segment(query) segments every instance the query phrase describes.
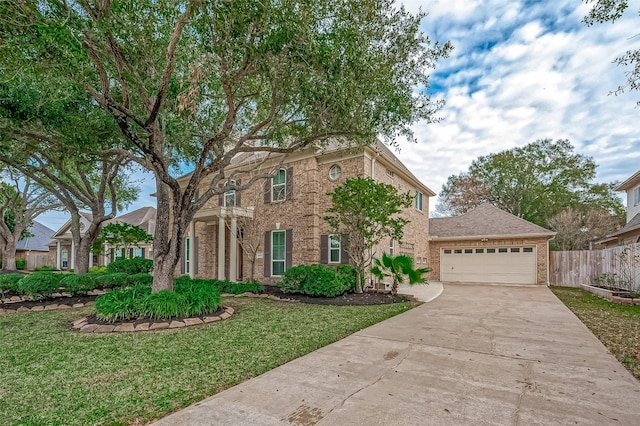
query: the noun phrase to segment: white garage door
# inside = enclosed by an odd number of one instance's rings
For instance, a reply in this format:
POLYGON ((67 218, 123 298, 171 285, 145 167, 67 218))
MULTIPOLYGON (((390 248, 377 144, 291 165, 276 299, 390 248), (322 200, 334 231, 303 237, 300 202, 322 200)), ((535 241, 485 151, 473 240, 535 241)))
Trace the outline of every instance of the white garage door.
POLYGON ((507 283, 536 284, 536 259, 535 246, 522 246, 520 247, 471 248, 461 248, 441 249, 441 281, 507 283))

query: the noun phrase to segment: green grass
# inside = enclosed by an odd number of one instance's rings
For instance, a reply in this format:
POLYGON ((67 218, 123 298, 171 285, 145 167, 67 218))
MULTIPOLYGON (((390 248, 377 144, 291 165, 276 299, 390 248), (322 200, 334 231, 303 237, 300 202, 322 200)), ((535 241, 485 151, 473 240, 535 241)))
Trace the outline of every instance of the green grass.
POLYGON ((410 303, 369 306, 345 307, 297 304, 259 299, 235 298, 223 301, 224 306, 233 306, 237 311, 231 319, 207 325, 154 333, 86 334, 70 331, 70 322, 93 312, 91 307, 70 310, 46 311, 0 316, 0 424, 40 425, 137 424, 161 417, 342 338, 363 328, 410 309, 410 303))
POLYGON ((610 351, 636 378, 640 379, 640 306, 621 306, 595 296, 580 289, 563 287, 550 287, 554 293, 594 334, 610 351))

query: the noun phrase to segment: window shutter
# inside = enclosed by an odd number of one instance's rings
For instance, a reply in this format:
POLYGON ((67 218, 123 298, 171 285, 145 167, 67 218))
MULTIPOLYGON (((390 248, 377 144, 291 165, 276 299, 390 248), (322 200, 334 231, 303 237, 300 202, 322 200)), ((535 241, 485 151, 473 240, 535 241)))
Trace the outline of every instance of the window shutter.
POLYGON ((292 229, 288 229, 285 233, 286 252, 285 263, 285 269, 288 269, 292 267, 292 258, 293 242, 292 229))
MULTIPOLYGON (((235 196, 236 197, 235 204, 237 207, 241 207, 241 193, 240 191, 236 191, 235 196)), ((236 185, 239 186, 241 185, 241 181, 239 178, 236 182, 236 185)))
POLYGON ((198 248, 199 238, 194 236, 193 251, 192 259, 191 259, 194 270, 194 274, 198 274, 198 248))
POLYGON ((271 276, 271 231, 265 231, 264 238, 264 254, 263 258, 264 266, 264 277, 268 277, 271 276))
POLYGON ((129 257, 131 260, 134 256, 134 250, 133 248, 129 248, 129 257))
POLYGON ((324 234, 320 236, 320 263, 323 264, 328 264, 328 235, 324 234))
POLYGON ((293 196, 293 168, 291 167, 287 169, 286 170, 286 200, 291 200, 293 196))
POLYGON ((218 206, 223 207, 224 205, 224 193, 223 193, 219 195, 218 200, 218 206))
POLYGON ((341 263, 344 264, 349 264, 350 260, 349 255, 347 251, 348 249, 348 245, 349 241, 348 234, 341 234, 341 263))
POLYGON ((186 238, 183 238, 182 244, 180 252, 180 256, 181 262, 180 261, 181 269, 181 274, 185 274, 185 256, 184 249, 186 246, 186 238))

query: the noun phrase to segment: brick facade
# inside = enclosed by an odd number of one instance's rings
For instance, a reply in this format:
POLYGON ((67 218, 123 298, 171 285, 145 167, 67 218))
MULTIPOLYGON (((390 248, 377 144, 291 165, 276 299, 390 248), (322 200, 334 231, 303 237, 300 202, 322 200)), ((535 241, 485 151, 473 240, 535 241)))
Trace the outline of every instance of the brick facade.
MULTIPOLYGON (((234 178, 246 182, 254 176, 282 168, 292 173, 292 184, 287 187, 293 194, 282 201, 265 202, 265 185, 262 179, 241 192, 240 208, 253 208, 253 220, 238 219, 238 234, 249 242, 260 243, 254 266, 254 279, 266 284, 274 284, 281 279, 265 273, 265 262, 269 261, 270 246, 265 252, 264 233, 278 230, 291 231, 292 238, 291 265, 321 263, 321 235, 330 234, 329 225, 322 219, 331 204, 331 198, 326 194, 349 178, 373 176, 376 180, 393 184, 402 192, 410 191, 413 195, 419 190, 423 195, 423 211, 417 211, 415 206, 405 209, 405 214, 411 221, 405 228, 405 239, 403 248, 411 247, 410 254, 420 258, 420 266, 428 257, 428 199, 433 193, 410 174, 388 150, 381 155, 368 148, 358 148, 318 154, 302 153, 290 156, 282 163, 266 163, 259 169, 236 174, 234 178), (330 169, 337 164, 341 169, 340 177, 334 180, 330 176, 330 169)), ((195 223, 195 232, 198 239, 198 266, 196 276, 204 278, 218 278, 218 216, 205 219, 195 223)), ((238 258, 238 280, 250 279, 251 274, 251 256, 239 243, 238 258)), ((227 217, 225 235, 225 277, 229 276, 229 219, 227 217)), ((376 249, 376 256, 389 251, 389 241, 385 240, 376 249)), ((208 202, 203 209, 213 209, 221 204, 216 196, 208 202)), ((396 243, 396 254, 401 253, 401 247, 396 243)))

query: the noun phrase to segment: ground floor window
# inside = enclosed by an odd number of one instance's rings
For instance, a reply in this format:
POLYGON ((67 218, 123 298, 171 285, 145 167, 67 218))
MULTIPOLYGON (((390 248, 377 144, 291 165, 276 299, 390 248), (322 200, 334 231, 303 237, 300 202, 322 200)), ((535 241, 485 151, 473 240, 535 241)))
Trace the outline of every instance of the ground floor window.
POLYGON ((272 231, 271 242, 271 252, 272 256, 271 267, 272 268, 271 273, 272 276, 282 276, 285 270, 286 252, 286 244, 285 231, 272 231))
POLYGON ((332 234, 334 235, 329 235, 329 263, 341 263, 341 235, 337 234, 332 234))
POLYGON ((66 248, 62 248, 61 253, 61 267, 66 269, 67 267, 68 269, 68 249, 66 248))

